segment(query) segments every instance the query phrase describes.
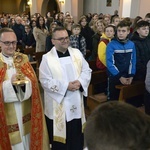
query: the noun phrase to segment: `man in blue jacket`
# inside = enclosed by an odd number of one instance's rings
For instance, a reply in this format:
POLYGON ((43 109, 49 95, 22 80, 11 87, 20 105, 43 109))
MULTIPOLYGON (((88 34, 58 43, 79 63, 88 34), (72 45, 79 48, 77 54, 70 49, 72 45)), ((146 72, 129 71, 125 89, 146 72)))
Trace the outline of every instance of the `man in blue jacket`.
POLYGON ((128 35, 130 32, 130 28, 128 22, 124 21, 122 21, 118 24, 117 29, 117 33, 116 38, 115 38, 107 45, 106 54, 106 63, 108 71, 108 100, 118 100, 119 94, 119 90, 118 90, 114 87, 119 84, 128 85, 132 83, 133 77, 135 75, 136 67, 136 51, 134 43, 128 39, 128 35))

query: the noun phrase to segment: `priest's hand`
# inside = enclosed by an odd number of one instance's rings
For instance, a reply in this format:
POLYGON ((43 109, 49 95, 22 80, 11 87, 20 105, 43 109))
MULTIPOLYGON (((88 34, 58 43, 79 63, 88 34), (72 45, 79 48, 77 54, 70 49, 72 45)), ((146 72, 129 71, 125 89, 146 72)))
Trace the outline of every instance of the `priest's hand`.
POLYGON ((79 81, 78 80, 74 80, 76 81, 70 82, 69 81, 68 90, 73 91, 79 90, 79 89, 81 85, 79 81))
POLYGON ((74 82, 69 82, 68 89, 68 90, 73 91, 75 91, 76 90, 76 86, 72 83, 74 82))
POLYGON ((75 86, 76 90, 79 90, 80 86, 81 88, 81 82, 80 84, 79 80, 76 80, 72 82, 75 86))

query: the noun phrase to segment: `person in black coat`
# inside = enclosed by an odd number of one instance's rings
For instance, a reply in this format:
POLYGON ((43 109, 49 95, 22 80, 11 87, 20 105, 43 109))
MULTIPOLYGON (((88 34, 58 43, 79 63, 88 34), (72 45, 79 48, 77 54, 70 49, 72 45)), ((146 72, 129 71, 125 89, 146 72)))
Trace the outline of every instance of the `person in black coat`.
POLYGON ((17 45, 22 45, 22 39, 25 33, 25 30, 23 25, 21 24, 22 20, 20 16, 17 16, 15 19, 15 23, 13 27, 12 25, 12 28, 14 31, 17 37, 17 42, 18 40, 17 45))
POLYGON ((134 31, 133 37, 132 35, 131 40, 135 43, 137 59, 136 70, 137 70, 135 76, 134 80, 143 80, 143 81, 145 80, 146 72, 146 66, 148 62, 150 59, 150 38, 148 37, 149 31, 149 23, 146 21, 142 21, 144 20, 137 22, 137 27, 136 27, 137 29, 135 33, 134 31))
POLYGON ((87 25, 87 20, 85 16, 83 16, 82 18, 81 16, 79 23, 81 26, 81 33, 80 34, 85 38, 86 42, 87 53, 90 53, 91 55, 92 49, 92 36, 94 35, 94 31, 87 25))
POLYGON ((33 35, 31 28, 29 25, 25 25, 25 32, 26 32, 24 36, 23 35, 22 44, 24 48, 31 48, 36 46, 36 42, 33 35))
POLYGON ((47 36, 46 41, 46 52, 50 51, 54 45, 53 45, 51 40, 52 38, 51 34, 55 27, 56 29, 57 25, 56 22, 52 22, 50 26, 49 32, 51 33, 47 36))

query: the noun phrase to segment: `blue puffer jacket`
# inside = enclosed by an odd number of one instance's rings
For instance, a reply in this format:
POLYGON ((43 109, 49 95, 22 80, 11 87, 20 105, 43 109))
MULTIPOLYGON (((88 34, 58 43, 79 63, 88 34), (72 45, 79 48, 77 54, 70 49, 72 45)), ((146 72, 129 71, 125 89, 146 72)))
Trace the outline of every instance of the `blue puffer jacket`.
POLYGON ((129 40, 124 41, 126 42, 121 42, 115 38, 107 45, 106 54, 106 61, 108 72, 108 76, 111 77, 118 77, 116 78, 125 77, 133 77, 135 75, 136 67, 136 51, 135 46, 133 42, 129 40))

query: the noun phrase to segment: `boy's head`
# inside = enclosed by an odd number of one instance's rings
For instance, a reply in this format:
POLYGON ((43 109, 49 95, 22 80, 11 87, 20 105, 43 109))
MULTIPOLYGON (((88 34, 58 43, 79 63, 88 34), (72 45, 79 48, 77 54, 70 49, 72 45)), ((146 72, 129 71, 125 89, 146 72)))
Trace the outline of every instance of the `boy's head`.
POLYGON ((145 19, 144 20, 150 23, 150 13, 148 13, 145 15, 145 19))
POLYGON ((148 150, 150 147, 150 117, 141 112, 136 108, 129 104, 122 102, 115 101, 111 102, 108 102, 101 105, 95 109, 89 117, 87 121, 84 133, 86 143, 89 150, 148 150))
POLYGON ((75 35, 79 35, 81 31, 81 27, 80 24, 73 24, 71 30, 72 28, 72 34, 75 35))
POLYGON ((113 25, 109 25, 104 28, 104 32, 108 39, 109 38, 113 38, 115 33, 115 26, 113 25))
POLYGON ((29 33, 31 29, 30 25, 25 25, 25 32, 28 33, 29 33))
POLYGON ((139 21, 136 26, 136 29, 138 30, 136 30, 140 37, 143 38, 147 37, 149 33, 149 22, 142 20, 143 21, 139 21))
POLYGON ((130 25, 128 21, 123 20, 123 21, 120 22, 117 26, 117 35, 118 39, 123 40, 125 40, 130 32, 130 25))
POLYGON ((114 16, 112 19, 112 24, 114 24, 116 26, 119 24, 120 20, 119 16, 114 16))

